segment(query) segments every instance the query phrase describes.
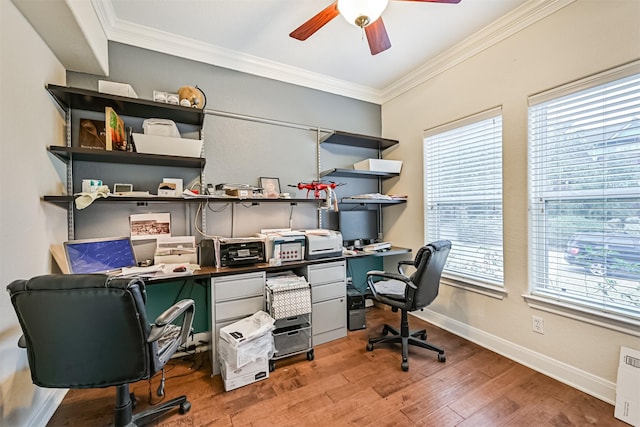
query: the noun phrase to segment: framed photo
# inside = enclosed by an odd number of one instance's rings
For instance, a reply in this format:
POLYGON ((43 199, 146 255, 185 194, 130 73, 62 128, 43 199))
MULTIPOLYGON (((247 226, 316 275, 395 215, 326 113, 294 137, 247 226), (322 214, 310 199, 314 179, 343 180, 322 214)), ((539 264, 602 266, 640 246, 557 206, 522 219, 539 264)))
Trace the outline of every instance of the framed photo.
POLYGON ((130 215, 130 222, 131 240, 143 240, 156 239, 167 236, 171 237, 170 217, 170 213, 153 213, 151 214, 134 214, 130 215))
POLYGON ((280 187, 279 178, 265 177, 260 177, 260 186, 262 189, 263 195, 268 198, 278 198, 280 195, 280 187))

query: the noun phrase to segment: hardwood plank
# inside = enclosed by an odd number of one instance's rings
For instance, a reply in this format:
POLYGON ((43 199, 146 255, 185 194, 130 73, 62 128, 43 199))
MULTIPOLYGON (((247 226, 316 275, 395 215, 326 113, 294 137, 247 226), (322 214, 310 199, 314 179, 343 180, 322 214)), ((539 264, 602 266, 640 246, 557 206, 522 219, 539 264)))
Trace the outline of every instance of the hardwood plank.
MULTIPOLYGON (((371 353, 365 349, 368 336, 379 336, 383 323, 399 324, 399 314, 371 307, 367 313, 367 329, 348 332, 348 337, 315 347, 315 359, 309 362, 304 354, 276 361, 276 368, 267 379, 226 393, 220 375, 212 377, 208 352, 173 360, 167 365, 165 390, 166 400, 185 393, 192 404, 192 410, 184 415, 173 412, 151 425, 167 427, 200 426, 224 427, 251 426, 406 426, 574 426, 595 425, 607 427, 628 426, 613 417, 613 406, 413 317, 409 318, 413 329, 426 328, 431 342, 446 349, 447 362, 439 363, 434 352, 413 347, 409 351, 409 372, 400 371, 400 347, 396 345, 378 345, 371 353)), ((47 426, 106 426, 112 424, 115 387, 100 389, 70 390, 47 426)), ((138 399, 137 412, 161 400, 154 394, 161 379, 158 375, 150 380, 134 383, 131 387, 138 399)))

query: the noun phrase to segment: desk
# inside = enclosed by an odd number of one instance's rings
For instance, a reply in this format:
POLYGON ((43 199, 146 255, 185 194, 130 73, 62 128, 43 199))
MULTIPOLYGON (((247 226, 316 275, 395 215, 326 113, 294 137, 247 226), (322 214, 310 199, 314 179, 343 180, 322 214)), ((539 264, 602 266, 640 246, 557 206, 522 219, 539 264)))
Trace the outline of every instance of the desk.
POLYGON ((196 340, 208 341, 211 351, 212 371, 214 375, 219 373, 219 366, 217 358, 217 344, 220 328, 265 308, 265 290, 267 274, 284 271, 291 271, 300 276, 304 276, 311 285, 312 311, 312 343, 316 345, 346 336, 347 326, 346 287, 346 264, 345 257, 332 257, 323 259, 286 262, 278 266, 273 266, 265 263, 233 267, 204 267, 195 271, 193 275, 167 278, 157 278, 147 281, 148 305, 147 312, 151 319, 159 314, 161 309, 182 298, 193 298, 197 304, 194 325, 195 332, 207 335, 196 336, 196 340), (175 282, 182 284, 176 294, 175 282))
MULTIPOLYGON (((148 281, 147 291, 150 295, 149 300, 157 298, 162 300, 164 307, 181 298, 192 298, 196 300, 196 317, 194 321, 195 333, 207 333, 211 351, 212 371, 214 375, 220 372, 217 361, 217 343, 220 328, 265 308, 265 288, 267 274, 289 270, 300 276, 304 276, 311 285, 312 305, 312 341, 314 346, 346 336, 347 328, 346 273, 348 260, 352 277, 355 270, 363 272, 356 276, 364 278, 367 270, 382 268, 377 265, 371 268, 371 262, 381 264, 383 256, 394 255, 411 252, 407 249, 392 248, 392 250, 379 253, 363 253, 352 256, 285 262, 278 266, 273 266, 266 263, 232 267, 203 267, 190 276, 152 279, 148 281), (182 283, 177 295, 170 291, 175 289, 174 283, 182 283), (192 285, 187 287, 189 281, 192 285)), ((148 309, 148 313, 153 319, 153 309, 148 309)), ((154 300, 152 306, 160 304, 154 300)))

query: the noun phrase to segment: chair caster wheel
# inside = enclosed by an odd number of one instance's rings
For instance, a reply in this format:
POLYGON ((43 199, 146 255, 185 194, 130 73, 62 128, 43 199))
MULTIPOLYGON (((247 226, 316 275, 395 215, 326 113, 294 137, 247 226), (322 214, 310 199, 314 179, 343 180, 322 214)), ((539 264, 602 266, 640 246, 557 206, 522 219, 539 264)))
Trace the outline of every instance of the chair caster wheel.
POLYGON ((373 351, 373 344, 371 343, 367 343, 366 348, 367 351, 373 351))
POLYGON ((420 340, 426 341, 427 339, 427 335, 428 334, 424 333, 422 334, 421 334, 420 338, 422 339, 420 340))
POLYGON ((181 404, 180 403, 179 412, 181 414, 185 414, 190 411, 191 407, 191 403, 188 401, 186 401, 181 404))
POLYGON ((307 360, 309 361, 313 361, 314 359, 314 350, 312 349, 307 352, 307 360))
POLYGON ((446 360, 446 358, 444 354, 438 354, 438 361, 442 363, 444 363, 446 360))
POLYGON ((409 365, 408 361, 403 361, 401 365, 402 371, 406 371, 405 372, 409 370, 409 365))
POLYGON ((269 362, 269 372, 273 372, 275 369, 275 361, 271 360, 269 362))
POLYGON ((382 331, 382 335, 384 336, 388 335, 389 331, 386 326, 384 326, 382 331))

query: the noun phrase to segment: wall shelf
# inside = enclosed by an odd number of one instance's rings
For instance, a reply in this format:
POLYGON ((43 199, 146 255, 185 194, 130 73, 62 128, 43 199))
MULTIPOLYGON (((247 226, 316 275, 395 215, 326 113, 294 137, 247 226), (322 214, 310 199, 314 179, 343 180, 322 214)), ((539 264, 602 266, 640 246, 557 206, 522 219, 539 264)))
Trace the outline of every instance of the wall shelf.
POLYGON ((46 88, 60 106, 66 108, 100 112, 104 112, 107 106, 114 108, 119 115, 141 117, 160 117, 170 119, 179 123, 202 126, 205 114, 202 109, 192 108, 140 99, 102 93, 90 90, 48 84, 46 88))
POLYGON ((399 141, 385 138, 356 134, 340 131, 333 131, 319 140, 321 143, 341 145, 363 148, 369 148, 381 151, 393 146, 399 144, 399 141))
MULTIPOLYGON (((105 198, 96 198, 93 203, 192 203, 199 203, 203 202, 216 203, 253 204, 257 205, 264 203, 288 203, 294 205, 300 203, 317 204, 326 202, 324 199, 243 199, 216 197, 196 197, 192 198, 162 197, 157 196, 139 197, 112 196, 105 198)), ((67 208, 69 203, 73 203, 76 197, 67 195, 45 195, 42 200, 57 205, 67 208)))
POLYGON ((385 179, 390 178, 397 177, 401 174, 397 173, 382 172, 363 170, 347 169, 333 168, 320 173, 320 177, 331 176, 339 177, 362 178, 380 178, 385 179))
POLYGON ((369 205, 394 205, 406 203, 408 201, 405 199, 392 200, 384 199, 377 199, 355 198, 342 198, 340 201, 341 204, 346 204, 369 205))
POLYGON ((188 157, 161 155, 136 153, 121 151, 110 151, 86 148, 59 146, 49 146, 48 150, 58 158, 66 163, 77 161, 85 161, 106 163, 129 164, 182 167, 201 168, 207 163, 205 158, 188 157))

